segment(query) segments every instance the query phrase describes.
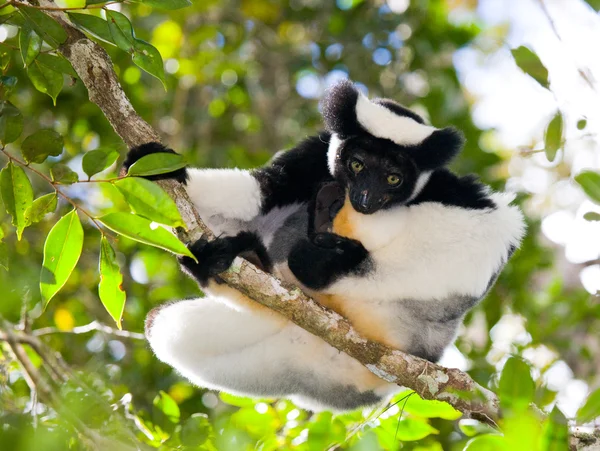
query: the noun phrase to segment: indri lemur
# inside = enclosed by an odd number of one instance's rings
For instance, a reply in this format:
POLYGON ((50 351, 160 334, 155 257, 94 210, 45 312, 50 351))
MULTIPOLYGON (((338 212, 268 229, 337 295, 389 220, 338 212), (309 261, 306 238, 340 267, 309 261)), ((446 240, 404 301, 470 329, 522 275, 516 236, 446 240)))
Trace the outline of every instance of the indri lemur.
MULTIPOLYGON (((435 362, 447 346, 452 343, 465 313, 482 299, 520 241, 525 226, 519 209, 509 205, 512 196, 493 192, 470 176, 460 178, 445 168, 462 147, 462 136, 452 128, 437 129, 424 124, 422 117, 388 99, 367 100, 348 80, 331 88, 321 104, 327 131, 276 157, 268 166, 251 171, 232 169, 185 169, 166 175, 186 183, 188 193, 204 221, 220 238, 208 243, 201 239, 190 247, 200 263, 184 257, 181 266, 200 283, 207 297, 164 304, 149 312, 146 322, 146 335, 158 358, 169 364, 195 384, 242 395, 289 398, 305 408, 345 410, 376 403, 400 388, 375 376, 361 364, 276 313, 257 304, 220 282, 217 275, 227 269, 237 255, 253 251, 262 266, 285 280, 299 285, 316 300, 346 317, 363 336, 435 362)), ((173 152, 154 142, 131 150, 125 163, 126 167, 150 152, 173 152)))

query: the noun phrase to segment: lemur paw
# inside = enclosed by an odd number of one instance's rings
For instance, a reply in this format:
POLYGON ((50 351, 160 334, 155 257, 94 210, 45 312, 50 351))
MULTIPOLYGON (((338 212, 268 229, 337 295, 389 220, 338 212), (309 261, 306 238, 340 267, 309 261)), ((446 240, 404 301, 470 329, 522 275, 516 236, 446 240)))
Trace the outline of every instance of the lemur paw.
MULTIPOLYGON (((125 172, 136 162, 143 157, 151 154, 160 153, 168 153, 177 154, 174 150, 170 149, 159 143, 155 142, 150 142, 130 149, 123 164, 125 172)), ((144 177, 149 180, 157 180, 174 179, 184 184, 187 182, 188 176, 186 168, 182 168, 172 172, 144 177)))
POLYGON ((343 254, 349 251, 354 252, 364 247, 360 242, 329 232, 323 232, 313 235, 312 242, 317 246, 321 248, 333 250, 340 254, 343 254))
POLYGON ((199 239, 188 248, 199 262, 195 262, 191 257, 180 257, 179 261, 185 271, 195 278, 202 286, 206 286, 210 279, 227 270, 231 265, 237 254, 230 244, 227 238, 221 238, 210 242, 204 239, 199 239))

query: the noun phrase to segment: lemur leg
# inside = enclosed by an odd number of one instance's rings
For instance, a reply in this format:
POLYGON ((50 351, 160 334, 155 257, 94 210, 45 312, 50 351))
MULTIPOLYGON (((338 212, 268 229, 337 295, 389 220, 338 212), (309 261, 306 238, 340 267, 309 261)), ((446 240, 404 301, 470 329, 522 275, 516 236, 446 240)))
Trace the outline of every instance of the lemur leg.
POLYGON ((326 408, 346 410, 376 403, 399 389, 396 385, 387 383, 375 376, 355 360, 331 347, 320 339, 281 317, 268 316, 258 312, 238 311, 221 302, 218 297, 210 296, 202 299, 189 300, 168 304, 153 311, 147 320, 146 333, 150 344, 159 359, 173 367, 192 382, 201 386, 244 395, 276 397, 290 397, 313 409, 326 408))

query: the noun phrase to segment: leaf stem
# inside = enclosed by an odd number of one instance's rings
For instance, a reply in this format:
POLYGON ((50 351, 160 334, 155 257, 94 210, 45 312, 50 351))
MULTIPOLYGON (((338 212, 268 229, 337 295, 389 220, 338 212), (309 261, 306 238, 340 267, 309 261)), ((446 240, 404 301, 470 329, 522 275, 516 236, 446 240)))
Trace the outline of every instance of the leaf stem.
POLYGON ((0 8, 1 9, 7 6, 12 6, 16 7, 23 6, 32 8, 40 10, 51 11, 67 11, 76 10, 103 9, 105 6, 113 4, 124 3, 124 0, 118 0, 108 1, 105 3, 86 5, 82 7, 62 7, 42 6, 34 5, 13 0, 9 0, 7 3, 3 4, 0 8))

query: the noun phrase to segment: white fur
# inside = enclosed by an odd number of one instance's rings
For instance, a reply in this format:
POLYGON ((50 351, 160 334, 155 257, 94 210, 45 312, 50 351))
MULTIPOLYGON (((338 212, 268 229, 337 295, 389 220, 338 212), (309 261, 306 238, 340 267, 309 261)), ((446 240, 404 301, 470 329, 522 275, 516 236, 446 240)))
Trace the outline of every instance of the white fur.
POLYGON ((385 107, 372 102, 365 96, 361 93, 358 98, 356 106, 356 113, 358 122, 371 134, 376 137, 388 139, 400 145, 415 145, 420 143, 432 134, 437 128, 430 126, 421 124, 410 117, 400 116, 391 111, 385 107))
POLYGON ((327 158, 329 171, 332 176, 335 175, 335 169, 336 161, 338 157, 339 151, 343 142, 336 133, 332 133, 330 138, 328 150, 327 154, 327 158))
POLYGON ((409 198, 408 197, 407 203, 411 201, 416 198, 426 185, 431 177, 432 171, 427 171, 425 172, 424 172, 419 175, 416 183, 413 192, 409 198))

